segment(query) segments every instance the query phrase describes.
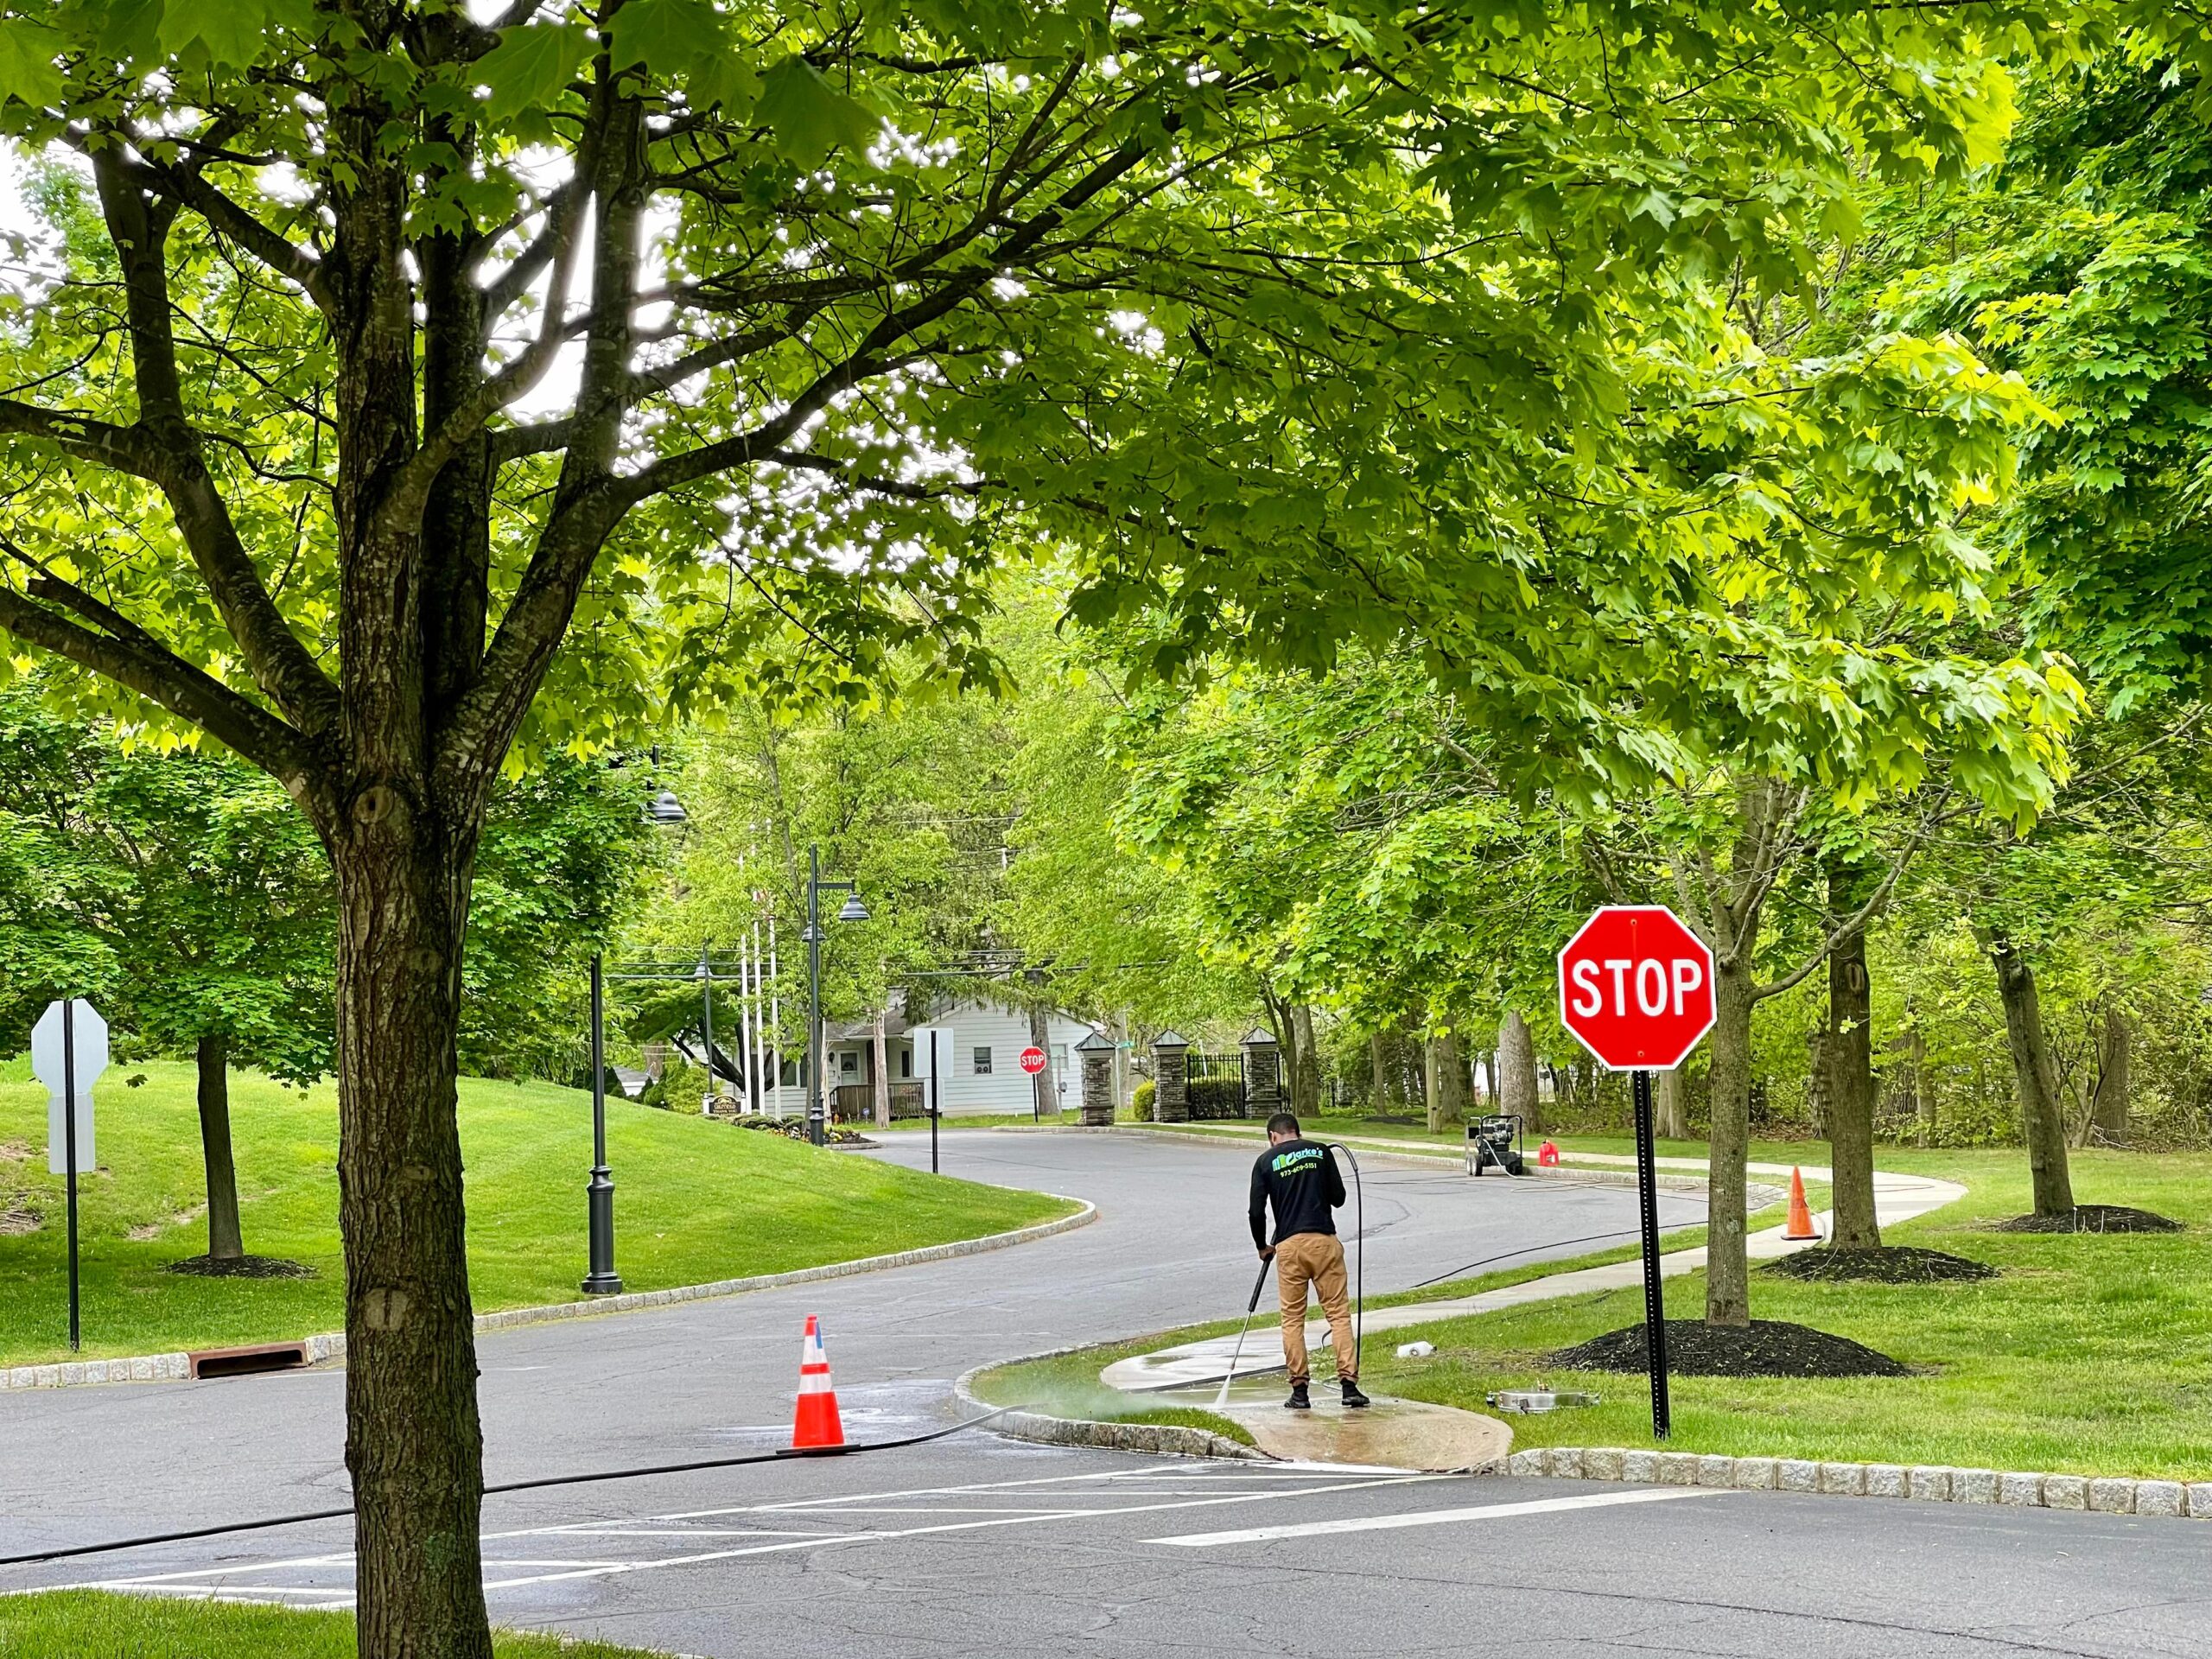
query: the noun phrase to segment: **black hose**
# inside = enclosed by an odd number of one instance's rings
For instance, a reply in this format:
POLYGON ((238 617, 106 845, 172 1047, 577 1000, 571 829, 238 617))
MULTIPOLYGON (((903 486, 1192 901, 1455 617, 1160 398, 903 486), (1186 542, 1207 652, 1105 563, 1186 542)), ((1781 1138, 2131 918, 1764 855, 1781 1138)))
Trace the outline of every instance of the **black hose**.
POLYGON ((1356 1271, 1355 1287, 1353 1376, 1358 1376, 1363 1357, 1363 1275, 1366 1245, 1363 1217, 1363 1185, 1356 1156, 1349 1147, 1341 1142, 1330 1143, 1335 1149, 1343 1151, 1352 1168, 1356 1210, 1355 1240, 1358 1246, 1358 1259, 1356 1271))
POLYGON ((1476 1261, 1411 1286, 1408 1289, 1418 1289, 1458 1278, 1471 1270, 1518 1256, 1575 1244, 1638 1236, 1640 1229, 1630 1229, 1525 1247, 1476 1261))
MULTIPOLYGON (((836 1447, 779 1449, 772 1452, 626 1469, 543 1478, 485 1486, 485 1497, 547 1488, 910 1447, 962 1433, 1019 1408, 1006 1406, 944 1428, 900 1440, 836 1447)), ((350 1516, 355 1512, 351 1503, 344 1508, 302 1513, 0 1557, 0 1567, 16 1567, 214 1536, 276 1529, 350 1516)))

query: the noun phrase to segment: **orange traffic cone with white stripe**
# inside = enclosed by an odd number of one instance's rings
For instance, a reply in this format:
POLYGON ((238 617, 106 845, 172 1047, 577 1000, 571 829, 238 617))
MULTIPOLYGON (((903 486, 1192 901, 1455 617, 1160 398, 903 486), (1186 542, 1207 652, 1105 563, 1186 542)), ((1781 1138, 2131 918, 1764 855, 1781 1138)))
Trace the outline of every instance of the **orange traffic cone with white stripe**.
POLYGON ((846 1443, 817 1316, 810 1314, 805 1323, 792 1445, 794 1450, 841 1447, 846 1443))
POLYGON ((1800 1170, 1793 1166, 1787 1221, 1783 1237, 1790 1241, 1807 1241, 1820 1237, 1810 1216, 1800 1170))

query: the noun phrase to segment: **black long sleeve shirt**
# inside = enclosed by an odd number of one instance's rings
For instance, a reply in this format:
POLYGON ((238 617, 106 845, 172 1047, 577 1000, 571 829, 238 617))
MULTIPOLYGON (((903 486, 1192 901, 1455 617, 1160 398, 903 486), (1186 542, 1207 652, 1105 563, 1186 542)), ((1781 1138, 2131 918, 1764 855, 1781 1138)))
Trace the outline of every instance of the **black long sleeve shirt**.
POLYGON ((1264 1249, 1287 1237, 1306 1233, 1335 1234, 1331 1211, 1344 1204, 1347 1192, 1328 1147, 1300 1137, 1270 1147, 1255 1163, 1250 1185, 1249 1220, 1255 1244, 1264 1249), (1267 1211, 1272 1203, 1275 1224, 1272 1242, 1267 1234, 1267 1211))

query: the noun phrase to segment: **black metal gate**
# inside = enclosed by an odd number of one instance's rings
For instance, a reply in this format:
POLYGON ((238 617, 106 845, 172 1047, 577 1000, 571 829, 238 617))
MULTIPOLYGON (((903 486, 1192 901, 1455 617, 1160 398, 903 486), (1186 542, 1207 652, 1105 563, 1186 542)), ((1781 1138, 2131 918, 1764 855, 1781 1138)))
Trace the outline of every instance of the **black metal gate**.
POLYGON ((1192 1050, 1185 1056, 1186 1097, 1190 1118, 1195 1121, 1241 1119, 1249 1116, 1249 1092, 1243 1053, 1208 1054, 1192 1050))

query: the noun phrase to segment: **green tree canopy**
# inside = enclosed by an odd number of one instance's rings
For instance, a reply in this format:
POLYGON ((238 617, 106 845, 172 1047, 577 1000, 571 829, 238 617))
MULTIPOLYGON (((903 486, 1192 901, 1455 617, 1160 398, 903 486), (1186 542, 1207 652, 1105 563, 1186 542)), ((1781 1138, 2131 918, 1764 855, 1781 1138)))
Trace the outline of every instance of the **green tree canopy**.
POLYGON ((205 731, 282 779, 331 855, 339 898, 337 1000, 360 1649, 372 1657, 488 1653, 475 1547, 480 1474, 452 1097, 468 904, 486 798, 512 748, 603 746, 671 702, 855 686, 920 645, 938 677, 993 680, 973 613, 1000 550, 1053 541, 1077 550, 1078 615, 1165 614, 1147 671, 1226 648, 1301 668, 1402 634, 1556 788, 1618 787, 1676 763, 1690 713, 1735 709, 1738 746, 1820 726, 1839 768, 1913 769, 1931 671, 1838 620, 1860 601, 1942 605, 1977 568, 1954 518, 2000 480, 2025 394, 1950 342, 1888 338, 1786 373, 1730 326, 1714 281, 1772 291, 1803 282, 1864 175, 1943 178, 1991 157, 2011 113, 1995 52, 2035 51, 2057 31, 2029 6, 1839 8, 1825 0, 1453 0, 1440 8, 1204 0, 1149 15, 1114 5, 708 6, 694 0, 516 1, 482 21, 449 0, 3 0, 0 10, 0 126, 75 158, 48 199, 57 273, 0 334, 0 418, 13 484, 0 524, 0 627, 205 731), (1735 601, 1777 581, 1790 601, 1751 615, 1735 601))

